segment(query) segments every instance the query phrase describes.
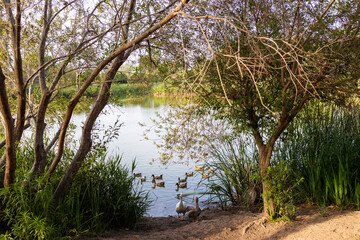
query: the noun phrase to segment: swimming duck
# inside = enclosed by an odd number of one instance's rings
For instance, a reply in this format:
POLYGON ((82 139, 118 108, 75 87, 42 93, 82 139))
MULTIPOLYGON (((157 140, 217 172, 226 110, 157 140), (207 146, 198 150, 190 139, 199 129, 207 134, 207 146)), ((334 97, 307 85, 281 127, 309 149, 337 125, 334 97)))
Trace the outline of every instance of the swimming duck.
POLYGON ((146 176, 144 176, 144 177, 140 179, 141 183, 146 181, 146 176))
POLYGON ((195 166, 195 171, 203 171, 204 169, 203 165, 202 167, 196 166, 195 166))
POLYGON ((199 216, 201 212, 201 210, 198 204, 198 197, 195 197, 195 206, 190 206, 186 207, 186 212, 188 212, 188 217, 193 220, 195 220, 197 216, 199 216))
POLYGON ((179 214, 182 213, 183 215, 183 220, 186 212, 186 206, 182 199, 183 198, 183 194, 180 194, 180 200, 176 205, 176 211, 178 215, 178 219, 180 219, 180 218, 179 214))
POLYGON ((141 177, 142 175, 142 173, 134 173, 134 175, 133 173, 134 177, 141 177))
POLYGON ((182 182, 186 182, 187 180, 187 176, 183 179, 182 180, 179 176, 178 181, 178 183, 182 182))
POLYGON ((176 186, 179 188, 187 188, 187 183, 186 182, 183 184, 176 183, 176 186))
POLYGON ((154 186, 164 187, 165 185, 165 181, 160 182, 156 183, 154 180, 154 186))
POLYGON ((153 174, 152 173, 152 178, 155 179, 162 180, 163 178, 163 174, 156 176, 153 174))
POLYGON ((191 172, 187 172, 184 174, 188 177, 189 177, 193 176, 194 172, 193 171, 191 172))

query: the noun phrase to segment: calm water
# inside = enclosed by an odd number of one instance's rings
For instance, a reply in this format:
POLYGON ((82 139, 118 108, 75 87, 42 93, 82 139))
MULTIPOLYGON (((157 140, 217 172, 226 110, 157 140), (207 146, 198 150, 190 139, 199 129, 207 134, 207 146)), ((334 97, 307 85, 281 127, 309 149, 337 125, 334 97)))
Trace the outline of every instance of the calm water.
MULTIPOLYGON (((162 113, 169 105, 167 99, 148 98, 140 100, 132 101, 126 100, 120 106, 113 104, 109 104, 106 108, 104 112, 99 118, 99 122, 107 126, 113 126, 117 120, 124 123, 119 132, 119 137, 109 144, 109 154, 122 154, 122 159, 123 163, 130 167, 133 160, 136 159, 136 167, 135 172, 147 177, 147 181, 138 185, 144 190, 150 192, 150 196, 154 203, 149 210, 147 215, 156 217, 172 215, 176 215, 175 206, 178 201, 177 196, 180 192, 185 195, 184 200, 188 205, 194 205, 194 200, 195 196, 200 197, 200 207, 205 207, 207 200, 207 196, 202 196, 198 193, 204 192, 204 187, 198 187, 198 184, 201 179, 201 174, 194 171, 195 165, 192 161, 189 165, 181 164, 171 164, 167 166, 162 165, 158 160, 152 163, 152 159, 158 159, 158 150, 152 141, 145 140, 143 135, 145 130, 139 123, 143 123, 146 125, 153 125, 151 119, 156 119, 156 112, 162 113), (193 177, 189 177, 187 181, 187 188, 177 191, 176 184, 179 178, 185 178, 185 172, 191 171, 195 173, 193 177), (165 181, 165 187, 155 187, 151 180, 151 174, 158 175, 163 174, 163 181, 165 181)), ((73 117, 73 123, 77 124, 76 136, 80 137, 82 123, 87 115, 84 114, 78 114, 73 117)), ((156 136, 149 134, 150 139, 156 136)), ((141 179, 137 178, 138 182, 141 179)))

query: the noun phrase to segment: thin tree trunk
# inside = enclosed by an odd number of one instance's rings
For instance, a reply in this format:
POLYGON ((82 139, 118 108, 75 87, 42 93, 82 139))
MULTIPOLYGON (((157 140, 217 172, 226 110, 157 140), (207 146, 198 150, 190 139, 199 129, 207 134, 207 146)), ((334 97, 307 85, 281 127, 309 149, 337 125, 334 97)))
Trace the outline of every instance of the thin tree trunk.
POLYGON ((15 146, 15 134, 14 123, 9 105, 7 95, 5 83, 5 77, 2 71, 2 69, 0 66, 0 108, 3 118, 5 125, 6 149, 5 155, 6 157, 6 163, 4 179, 4 186, 6 187, 13 183, 15 178, 16 161, 15 146))
POLYGON ((22 61, 20 45, 21 45, 21 0, 16 0, 16 16, 14 17, 11 6, 13 4, 8 0, 2 0, 8 17, 11 28, 11 35, 12 47, 14 55, 14 75, 16 84, 17 96, 17 114, 15 128, 10 109, 8 109, 8 103, 6 94, 5 83, 5 79, 1 70, 2 85, 1 87, 2 101, 1 106, 4 116, 6 135, 6 164, 5 169, 4 184, 7 185, 11 184, 15 178, 16 161, 15 148, 15 143, 20 141, 24 128, 25 123, 26 101, 26 90, 24 86, 22 61))
POLYGON ((81 142, 78 150, 66 172, 59 184, 53 195, 53 199, 56 206, 60 198, 61 198, 65 195, 71 184, 75 175, 76 175, 92 145, 91 134, 92 129, 95 122, 97 118, 101 112, 108 102, 110 95, 110 88, 117 71, 120 67, 126 60, 132 51, 130 49, 126 55, 127 56, 122 55, 118 56, 114 61, 108 70, 103 81, 101 89, 99 94, 96 100, 90 113, 87 118, 83 128, 81 142))
MULTIPOLYGON (((54 205, 56 206, 61 198, 65 195, 71 184, 75 175, 76 175, 82 164, 87 154, 90 150, 92 142, 91 139, 91 132, 94 124, 97 118, 101 112, 108 102, 110 95, 110 89, 115 76, 118 70, 121 66, 127 59, 130 55, 134 48, 123 51, 119 56, 117 56, 107 71, 104 78, 100 92, 86 121, 83 128, 82 136, 80 146, 75 156, 65 174, 61 180, 58 186, 53 195, 54 205)), ((131 20, 134 12, 136 0, 131 0, 125 26, 123 30, 123 42, 126 43, 128 36, 129 23, 131 20)))
POLYGON ((34 173, 37 175, 41 174, 44 170, 46 165, 46 160, 47 156, 44 145, 44 140, 43 138, 46 125, 45 120, 46 110, 51 98, 51 94, 48 89, 46 83, 46 75, 45 68, 41 68, 45 62, 45 48, 48 34, 50 26, 50 21, 52 13, 51 6, 51 0, 46 0, 44 4, 43 22, 44 20, 43 26, 39 48, 38 56, 39 58, 38 65, 40 69, 39 76, 39 83, 41 91, 41 100, 39 106, 37 115, 35 128, 34 149, 35 158, 34 163, 29 173, 34 173))

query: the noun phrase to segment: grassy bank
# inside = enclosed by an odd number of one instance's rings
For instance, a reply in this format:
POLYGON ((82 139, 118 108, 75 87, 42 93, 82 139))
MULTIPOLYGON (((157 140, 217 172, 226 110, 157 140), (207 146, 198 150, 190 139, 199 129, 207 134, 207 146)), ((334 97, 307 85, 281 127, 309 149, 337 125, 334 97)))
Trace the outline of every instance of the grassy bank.
MULTIPOLYGON (((132 96, 140 96, 149 94, 149 90, 147 85, 143 84, 113 84, 110 90, 111 97, 122 98, 124 98, 132 96)), ((98 94, 100 90, 101 86, 99 85, 91 85, 84 94, 84 96, 91 97, 96 97, 98 94)), ((77 90, 76 86, 72 86, 60 90, 60 94, 66 98, 70 98, 75 94, 77 90)))

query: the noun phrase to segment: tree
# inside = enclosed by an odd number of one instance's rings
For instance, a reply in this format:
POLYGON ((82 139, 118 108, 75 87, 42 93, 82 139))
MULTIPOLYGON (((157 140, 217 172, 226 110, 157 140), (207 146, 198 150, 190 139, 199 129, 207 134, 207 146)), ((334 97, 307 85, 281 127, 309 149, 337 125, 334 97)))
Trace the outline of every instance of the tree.
MULTIPOLYGON (((305 105, 312 99, 342 103, 359 91, 358 84, 360 73, 358 69, 359 59, 359 1, 271 1, 246 1, 196 2, 197 6, 188 10, 193 14, 186 17, 194 24, 188 24, 195 32, 195 37, 181 43, 187 55, 197 55, 197 58, 185 58, 187 74, 185 79, 189 88, 199 96, 206 105, 216 110, 217 117, 226 118, 243 129, 247 129, 254 138, 259 154, 260 173, 262 177, 264 210, 268 214, 274 214, 274 205, 269 185, 264 179, 268 177, 267 171, 271 164, 271 157, 277 140, 305 105)), ((193 109, 189 113, 195 113, 193 109)))
POLYGON ((91 130, 95 121, 108 101, 110 87, 119 68, 140 45, 145 40, 178 15, 188 1, 183 0, 176 5, 176 1, 162 2, 149 2, 145 4, 137 4, 136 0, 116 2, 102 0, 93 5, 81 0, 75 0, 71 2, 46 0, 34 3, 20 0, 13 1, 3 0, 0 9, 1 20, 6 14, 7 22, 0 22, 5 28, 9 38, 2 39, 2 46, 7 46, 1 52, 6 60, 1 63, 4 67, 0 69, 0 104, 6 138, 6 153, 1 163, 1 167, 5 166, 4 187, 8 186, 14 182, 16 163, 15 149, 17 144, 21 140, 27 119, 35 118, 35 136, 34 141, 35 157, 29 181, 46 171, 50 178, 58 165, 63 154, 66 136, 72 114, 84 93, 99 75, 101 71, 106 70, 101 82, 101 90, 95 101, 84 125, 80 144, 75 156, 53 195, 55 204, 65 195, 88 152, 91 146, 91 130), (59 130, 49 146, 45 146, 44 133, 47 126, 46 122, 49 112, 49 104, 56 99, 58 91, 62 86, 66 86, 65 75, 74 70, 92 68, 91 74, 82 82, 80 87, 69 102, 59 130), (14 85, 16 98, 16 121, 14 121, 10 107, 9 90, 14 85), (31 99, 26 93, 38 87, 41 91, 40 99, 31 99), (54 159, 49 159, 48 152, 54 145, 58 139, 57 153, 54 159), (28 65, 24 65, 24 58, 28 65), (31 63, 37 61, 36 65, 31 63))

